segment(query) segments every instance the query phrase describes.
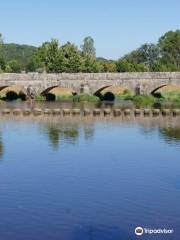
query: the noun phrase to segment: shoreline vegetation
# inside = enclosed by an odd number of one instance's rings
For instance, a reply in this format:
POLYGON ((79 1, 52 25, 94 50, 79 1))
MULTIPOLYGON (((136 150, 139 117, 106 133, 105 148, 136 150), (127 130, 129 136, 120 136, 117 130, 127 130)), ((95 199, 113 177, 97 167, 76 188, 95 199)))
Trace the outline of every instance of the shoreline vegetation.
MULTIPOLYGON (((46 96, 42 96, 40 95, 35 97, 35 102, 43 102, 50 101, 61 102, 63 103, 68 102, 72 103, 73 102, 77 103, 80 102, 85 102, 95 104, 103 102, 106 103, 110 103, 113 105, 114 102, 119 103, 131 103, 134 107, 139 108, 149 107, 152 108, 180 108, 180 92, 170 92, 156 93, 156 95, 155 96, 151 95, 133 95, 130 91, 124 90, 122 93, 118 94, 114 94, 115 100, 113 101, 104 101, 99 98, 99 97, 95 96, 91 96, 86 94, 72 95, 58 95, 56 96, 52 94, 49 95, 51 96, 48 100, 46 96), (52 96, 56 98, 52 100, 52 96)), ((23 102, 28 100, 22 98, 17 94, 16 99, 9 99, 1 98, 0 101, 1 105, 6 100, 8 101, 15 100, 19 102, 23 102)))
MULTIPOLYGON (((80 72, 84 73, 117 72, 173 72, 180 71, 180 57, 179 53, 180 39, 180 31, 179 29, 175 31, 169 31, 159 38, 158 43, 146 43, 129 53, 121 57, 117 60, 110 60, 96 56, 96 50, 93 38, 89 36, 84 38, 81 46, 79 47, 69 41, 63 45, 56 39, 42 43, 42 45, 38 47, 29 46, 25 45, 11 44, 4 43, 2 34, 0 32, 0 73, 40 72, 55 73, 76 73, 80 72)), ((125 89, 121 91, 114 89, 108 89, 108 92, 102 91, 99 96, 90 96, 85 94, 73 95, 72 93, 72 89, 61 89, 61 93, 59 90, 50 92, 45 96, 36 96, 34 100, 38 102, 48 100, 48 101, 71 102, 87 102, 98 103, 104 100, 114 100, 117 102, 129 102, 138 107, 159 107, 174 106, 180 109, 180 85, 169 91, 156 92, 154 95, 134 96, 132 93, 125 89)), ((4 89, 0 91, 0 99, 7 100, 16 100, 21 101, 26 100, 26 96, 21 89, 17 90, 13 90, 12 86, 9 86, 5 89, 9 88, 9 93, 3 93, 4 89)))
POLYGON ((96 56, 96 51, 94 39, 90 36, 84 38, 81 46, 79 47, 69 41, 64 45, 57 39, 53 39, 50 41, 45 41, 40 47, 36 47, 11 43, 11 44, 4 43, 2 34, 0 32, 0 72, 15 73, 19 73, 23 71, 30 72, 64 73, 74 73, 83 72, 87 73, 110 72, 171 72, 180 71, 180 57, 179 53, 180 39, 180 31, 179 29, 175 31, 169 31, 159 38, 158 42, 156 44, 152 43, 145 43, 138 48, 123 56, 116 60, 111 59, 111 60, 96 56))

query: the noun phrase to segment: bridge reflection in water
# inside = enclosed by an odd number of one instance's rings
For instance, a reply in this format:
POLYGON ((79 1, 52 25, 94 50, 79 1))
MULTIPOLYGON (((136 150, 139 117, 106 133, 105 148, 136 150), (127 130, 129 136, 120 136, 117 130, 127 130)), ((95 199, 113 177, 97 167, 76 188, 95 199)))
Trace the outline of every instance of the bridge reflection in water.
POLYGON ((47 137, 50 145, 54 150, 58 150, 61 146, 61 142, 68 145, 74 145, 78 144, 79 138, 84 138, 85 141, 92 141, 96 130, 96 124, 105 124, 106 127, 114 125, 124 127, 136 125, 138 126, 140 131, 144 131, 142 133, 148 136, 154 132, 158 131, 160 138, 165 141, 169 144, 174 143, 180 144, 180 117, 170 117, 166 118, 162 117, 147 117, 149 118, 142 117, 134 118, 136 117, 120 118, 110 118, 102 119, 87 118, 83 119, 78 117, 59 119, 58 117, 38 118, 39 119, 29 117, 27 118, 22 117, 11 119, 7 118, 1 121, 0 142, 0 159, 2 158, 5 150, 8 151, 4 145, 3 138, 3 127, 5 123, 4 121, 9 122, 13 122, 16 124, 27 123, 27 124, 32 122, 37 124, 39 132, 39 134, 42 134, 47 137))
POLYGON ((138 222, 147 226, 153 226, 155 218, 157 226, 173 226, 175 239, 180 236, 179 221, 178 222, 180 209, 179 202, 180 193, 179 174, 180 163, 179 159, 180 139, 180 116, 137 117, 131 116, 125 117, 101 118, 89 117, 85 118, 75 117, 29 117, 2 117, 0 124, 0 149, 1 153, 0 170, 0 210, 1 214, 0 229, 0 239, 36 239, 40 240, 49 239, 66 239, 71 240, 98 239, 134 239, 134 228, 138 222))

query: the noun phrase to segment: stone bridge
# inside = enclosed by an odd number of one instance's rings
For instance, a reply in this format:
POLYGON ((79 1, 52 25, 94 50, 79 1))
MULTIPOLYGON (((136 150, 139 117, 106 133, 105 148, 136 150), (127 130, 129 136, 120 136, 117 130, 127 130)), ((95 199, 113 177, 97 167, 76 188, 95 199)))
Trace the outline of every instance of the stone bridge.
POLYGON ((154 92, 164 86, 169 85, 180 85, 180 72, 148 72, 142 73, 139 72, 135 73, 71 73, 73 74, 67 73, 50 74, 44 73, 22 73, 18 74, 12 73, 0 73, 0 90, 13 85, 21 86, 25 94, 28 86, 31 85, 34 89, 37 95, 42 94, 48 93, 52 89, 59 86, 60 87, 70 88, 73 89, 73 92, 80 93, 85 93, 93 95, 97 95, 104 89, 111 86, 119 86, 129 90, 137 94, 150 94, 154 92))

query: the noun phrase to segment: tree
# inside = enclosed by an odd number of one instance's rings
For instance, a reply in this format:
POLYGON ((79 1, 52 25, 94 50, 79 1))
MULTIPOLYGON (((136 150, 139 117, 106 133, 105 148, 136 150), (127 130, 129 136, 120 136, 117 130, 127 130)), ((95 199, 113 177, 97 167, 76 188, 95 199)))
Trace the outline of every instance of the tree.
POLYGON ((0 44, 1 46, 3 44, 3 40, 1 32, 0 34, 0 44))
POLYGON ((47 72, 60 72, 59 66, 61 58, 60 57, 59 44, 58 40, 54 39, 52 39, 51 42, 46 42, 42 44, 42 46, 37 49, 35 56, 36 61, 37 65, 39 68, 43 67, 46 71, 47 72))
POLYGON ((27 73, 28 72, 35 72, 37 68, 37 65, 34 58, 33 58, 29 59, 29 60, 25 67, 27 73))
POLYGON ((5 71, 6 65, 4 58, 0 56, 0 72, 3 71, 5 71))
POLYGON ((62 46, 61 50, 62 60, 62 71, 64 72, 68 72, 73 73, 80 72, 82 67, 82 63, 83 59, 82 58, 81 53, 75 45, 68 42, 68 43, 63 46, 62 46))
POLYGON ((81 45, 82 52, 84 56, 88 56, 94 58, 96 57, 96 51, 94 45, 94 41, 92 37, 89 36, 87 37, 83 40, 83 45, 81 45))
POLYGON ((81 70, 83 71, 81 72, 95 73, 99 72, 103 72, 103 66, 100 61, 96 60, 96 58, 93 58, 89 56, 84 56, 81 70))
POLYGON ((117 72, 116 66, 116 62, 112 60, 110 60, 103 58, 97 58, 97 60, 102 66, 102 72, 117 72))
POLYGON ((144 44, 139 48, 127 55, 125 55, 124 59, 125 59, 129 62, 133 64, 143 64, 147 65, 151 70, 152 65, 160 58, 161 54, 161 50, 159 46, 155 44, 144 44))
POLYGON ((7 62, 6 66, 5 71, 11 73, 20 73, 21 71, 21 65, 15 60, 10 60, 12 61, 7 62))
POLYGON ((141 63, 137 64, 138 63, 131 63, 129 62, 125 59, 119 59, 116 63, 116 67, 118 72, 148 72, 149 70, 147 66, 145 64, 141 63))
POLYGON ((116 63, 116 67, 118 72, 131 72, 135 71, 133 64, 129 62, 125 59, 119 59, 116 63))
POLYGON ((162 51, 162 57, 161 59, 162 63, 167 65, 171 64, 176 66, 176 69, 180 69, 180 30, 178 30, 174 32, 172 31, 170 31, 164 34, 159 40, 158 44, 162 51))
POLYGON ((140 62, 146 64, 150 69, 154 63, 159 59, 161 55, 161 51, 159 47, 155 44, 145 44, 143 45, 139 48, 139 52, 140 51, 142 58, 142 62, 140 62))

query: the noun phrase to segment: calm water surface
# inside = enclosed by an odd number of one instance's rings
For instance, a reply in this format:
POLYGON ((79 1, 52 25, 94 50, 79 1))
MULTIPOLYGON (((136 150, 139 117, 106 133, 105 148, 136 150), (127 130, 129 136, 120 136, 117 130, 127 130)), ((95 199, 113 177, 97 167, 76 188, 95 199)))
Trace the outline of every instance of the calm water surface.
POLYGON ((165 126, 133 123, 97 122, 86 123, 82 122, 60 123, 1 121, 0 128, 0 240, 103 240, 162 239, 180 239, 180 125, 172 128, 172 120, 165 126), (137 238, 134 233, 135 226, 151 228, 174 228, 174 234, 167 236, 144 236, 137 238))

